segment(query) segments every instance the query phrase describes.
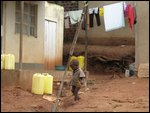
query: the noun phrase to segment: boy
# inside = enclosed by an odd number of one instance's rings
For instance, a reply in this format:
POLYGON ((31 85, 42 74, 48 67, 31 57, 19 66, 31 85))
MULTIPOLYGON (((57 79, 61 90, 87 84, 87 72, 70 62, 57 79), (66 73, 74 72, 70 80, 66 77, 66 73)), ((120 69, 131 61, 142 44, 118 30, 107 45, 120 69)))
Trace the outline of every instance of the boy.
POLYGON ((81 87, 82 81, 85 76, 84 71, 83 73, 82 69, 79 68, 79 63, 77 59, 75 59, 71 61, 70 64, 71 69, 72 67, 73 73, 71 83, 72 88, 72 92, 74 96, 74 100, 75 102, 81 98, 79 96, 78 93, 81 87))

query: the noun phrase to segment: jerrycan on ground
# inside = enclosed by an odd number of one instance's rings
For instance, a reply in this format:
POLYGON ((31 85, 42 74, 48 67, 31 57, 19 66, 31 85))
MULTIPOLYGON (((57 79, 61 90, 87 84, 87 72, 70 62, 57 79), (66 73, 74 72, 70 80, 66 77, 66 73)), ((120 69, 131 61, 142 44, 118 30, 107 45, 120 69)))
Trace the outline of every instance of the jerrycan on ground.
POLYGON ((33 76, 32 81, 32 93, 37 94, 38 94, 42 95, 44 92, 44 87, 45 83, 44 85, 45 76, 39 73, 35 73, 33 76))
MULTIPOLYGON (((75 56, 71 56, 70 61, 70 62, 75 59, 77 59, 77 57, 75 56)), ((69 65, 69 71, 72 71, 71 67, 69 65)))
POLYGON ((4 57, 4 68, 7 69, 15 69, 15 56, 12 54, 5 54, 4 57))
POLYGON ((15 57, 12 53, 11 56, 11 69, 13 69, 14 71, 15 67, 15 57))
POLYGON ((1 54, 1 69, 5 69, 5 54, 1 54))
POLYGON ((79 62, 79 68, 84 69, 84 63, 85 57, 83 56, 78 56, 77 58, 79 62))
POLYGON ((49 73, 44 73, 41 75, 45 76, 44 79, 44 93, 47 94, 52 94, 53 92, 53 76, 48 74, 49 73))

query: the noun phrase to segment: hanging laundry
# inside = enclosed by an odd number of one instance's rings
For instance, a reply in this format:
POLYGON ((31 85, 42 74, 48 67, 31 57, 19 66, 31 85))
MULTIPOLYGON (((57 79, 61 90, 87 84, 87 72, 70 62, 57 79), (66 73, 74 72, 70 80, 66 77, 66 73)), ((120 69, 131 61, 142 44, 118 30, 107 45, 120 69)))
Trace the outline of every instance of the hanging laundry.
POLYGON ((104 17, 105 31, 109 31, 117 29, 124 27, 125 27, 124 13, 123 8, 123 2, 119 2, 121 3, 110 4, 112 5, 107 5, 103 7, 104 9, 104 17))
POLYGON ((99 8, 97 7, 93 8, 90 8, 89 11, 89 17, 90 23, 90 27, 93 27, 94 15, 95 15, 97 23, 97 26, 100 26, 101 25, 99 13, 99 8))
POLYGON ((70 28, 69 23, 69 18, 65 18, 64 20, 65 20, 64 24, 65 22, 65 27, 66 29, 70 28))
POLYGON ((123 2, 123 7, 125 11, 127 6, 126 2, 123 2))
POLYGON ((69 23, 69 16, 68 12, 64 12, 64 24, 66 29, 70 28, 69 23))
POLYGON ((124 1, 123 3, 124 15, 126 17, 128 16, 127 12, 128 13, 127 9, 127 5, 124 1))
POLYGON ((68 12, 64 12, 64 18, 70 17, 69 16, 68 12))
POLYGON ((86 30, 86 20, 85 22, 86 18, 84 16, 84 19, 82 23, 82 30, 86 30))
POLYGON ((104 16, 104 8, 99 8, 99 14, 100 16, 104 16))
POLYGON ((132 28, 134 24, 134 9, 131 4, 128 4, 127 6, 128 16, 128 20, 130 28, 132 29, 132 28))
POLYGON ((137 22, 137 18, 136 9, 137 8, 133 7, 134 11, 134 26, 137 22))
MULTIPOLYGON (((84 16, 84 19, 82 23, 82 30, 86 30, 86 17, 84 16)), ((89 30, 89 18, 88 18, 89 16, 87 18, 87 23, 88 23, 88 25, 87 25, 87 30, 89 30)), ((89 14, 88 14, 89 15, 89 14)))
POLYGON ((79 10, 75 11, 69 11, 68 14, 69 15, 71 24, 75 24, 79 22, 81 19, 82 14, 83 10, 79 10))

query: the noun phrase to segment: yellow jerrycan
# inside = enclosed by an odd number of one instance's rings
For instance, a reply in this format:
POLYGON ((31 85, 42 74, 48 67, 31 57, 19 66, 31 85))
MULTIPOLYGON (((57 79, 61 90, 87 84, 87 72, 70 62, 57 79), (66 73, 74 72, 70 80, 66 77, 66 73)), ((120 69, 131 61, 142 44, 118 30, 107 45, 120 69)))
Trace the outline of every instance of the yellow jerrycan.
POLYGON ((12 54, 10 54, 11 60, 10 62, 11 68, 12 69, 14 70, 15 68, 15 56, 12 54))
POLYGON ((4 59, 5 61, 5 65, 4 63, 5 67, 4 65, 5 69, 15 69, 15 58, 13 54, 6 54, 4 59))
MULTIPOLYGON (((70 63, 73 60, 78 58, 76 56, 71 56, 71 58, 70 58, 70 63)), ((70 67, 70 65, 69 65, 69 71, 72 71, 71 67, 70 67)), ((71 64, 69 63, 69 64, 71 64)))
POLYGON ((6 54, 5 57, 5 69, 11 69, 11 58, 10 54, 6 54))
POLYGON ((85 58, 84 56, 78 56, 77 58, 79 62, 79 68, 84 69, 84 68, 85 62, 84 64, 85 60, 84 62, 85 58))
POLYGON ((37 94, 38 94, 42 95, 44 92, 44 84, 45 76, 43 76, 43 75, 39 73, 35 73, 32 78, 32 93, 37 94))
POLYGON ((5 69, 5 54, 2 54, 1 57, 1 69, 5 69))
POLYGON ((53 92, 53 76, 48 74, 49 73, 42 73, 44 74, 41 74, 45 76, 44 83, 44 93, 47 94, 52 94, 53 92))

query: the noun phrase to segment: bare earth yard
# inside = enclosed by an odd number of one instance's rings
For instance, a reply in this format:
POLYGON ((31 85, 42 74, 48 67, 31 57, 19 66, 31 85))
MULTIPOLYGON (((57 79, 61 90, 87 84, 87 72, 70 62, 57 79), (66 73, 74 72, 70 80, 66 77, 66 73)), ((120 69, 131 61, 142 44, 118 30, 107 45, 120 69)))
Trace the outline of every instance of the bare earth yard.
MULTIPOLYGON (((66 95, 62 97, 61 96, 61 100, 58 111, 77 112, 77 111, 86 112, 121 112, 129 112, 129 111, 133 112, 137 111, 138 112, 148 112, 149 110, 149 78, 138 78, 135 76, 126 78, 124 77, 124 73, 121 74, 122 78, 115 76, 115 78, 111 78, 113 74, 114 73, 103 73, 109 71, 105 68, 107 67, 100 68, 104 65, 99 62, 95 61, 92 65, 88 64, 89 77, 89 81, 88 86, 85 90, 84 86, 80 91, 80 94, 81 100, 77 103, 73 105, 71 104, 73 99, 73 97, 70 90, 66 88, 66 95)), ((35 95, 31 93, 31 91, 24 90, 18 86, 9 86, 11 87, 7 87, 1 88, 1 111, 10 112, 10 111, 19 112, 27 111, 30 112, 50 112, 51 110, 52 105, 52 101, 49 101, 43 98, 43 95, 35 95)), ((111 58, 117 58, 119 59, 125 56, 132 55, 134 56, 134 52, 135 50, 134 46, 129 46, 126 45, 122 46, 89 46, 88 49, 88 57, 90 57, 94 55, 99 56, 105 56, 111 58)), ((84 52, 84 45, 78 45, 75 50, 76 54, 84 52)), ((64 48, 64 55, 67 57, 68 52, 69 54, 70 45, 65 45, 64 48)), ((56 96, 57 88, 56 88, 54 93, 53 95, 49 95, 49 97, 54 96, 56 96)), ((66 63, 67 58, 64 58, 66 63)))
MULTIPOLYGON (((130 111, 136 111, 141 112, 145 111, 145 112, 149 111, 149 79, 147 78, 139 78, 135 77, 123 78, 115 77, 117 78, 111 78, 112 75, 95 75, 93 74, 89 76, 91 81, 92 82, 88 84, 88 91, 83 88, 81 89, 80 93, 81 100, 79 100, 79 102, 74 105, 71 104, 73 97, 69 95, 71 95, 69 90, 67 90, 68 94, 68 96, 62 97, 62 101, 60 106, 59 107, 59 111, 66 111, 71 112, 80 111, 84 112, 88 111, 99 112, 107 112, 111 111, 114 112, 125 111, 123 112, 130 111)), ((7 112, 13 111, 24 112, 22 111, 39 112, 47 112, 51 111, 52 102, 49 101, 42 98, 44 96, 30 94, 30 91, 25 91, 23 90, 19 87, 14 87, 13 86, 9 87, 1 88, 1 111, 9 111, 7 112)))

